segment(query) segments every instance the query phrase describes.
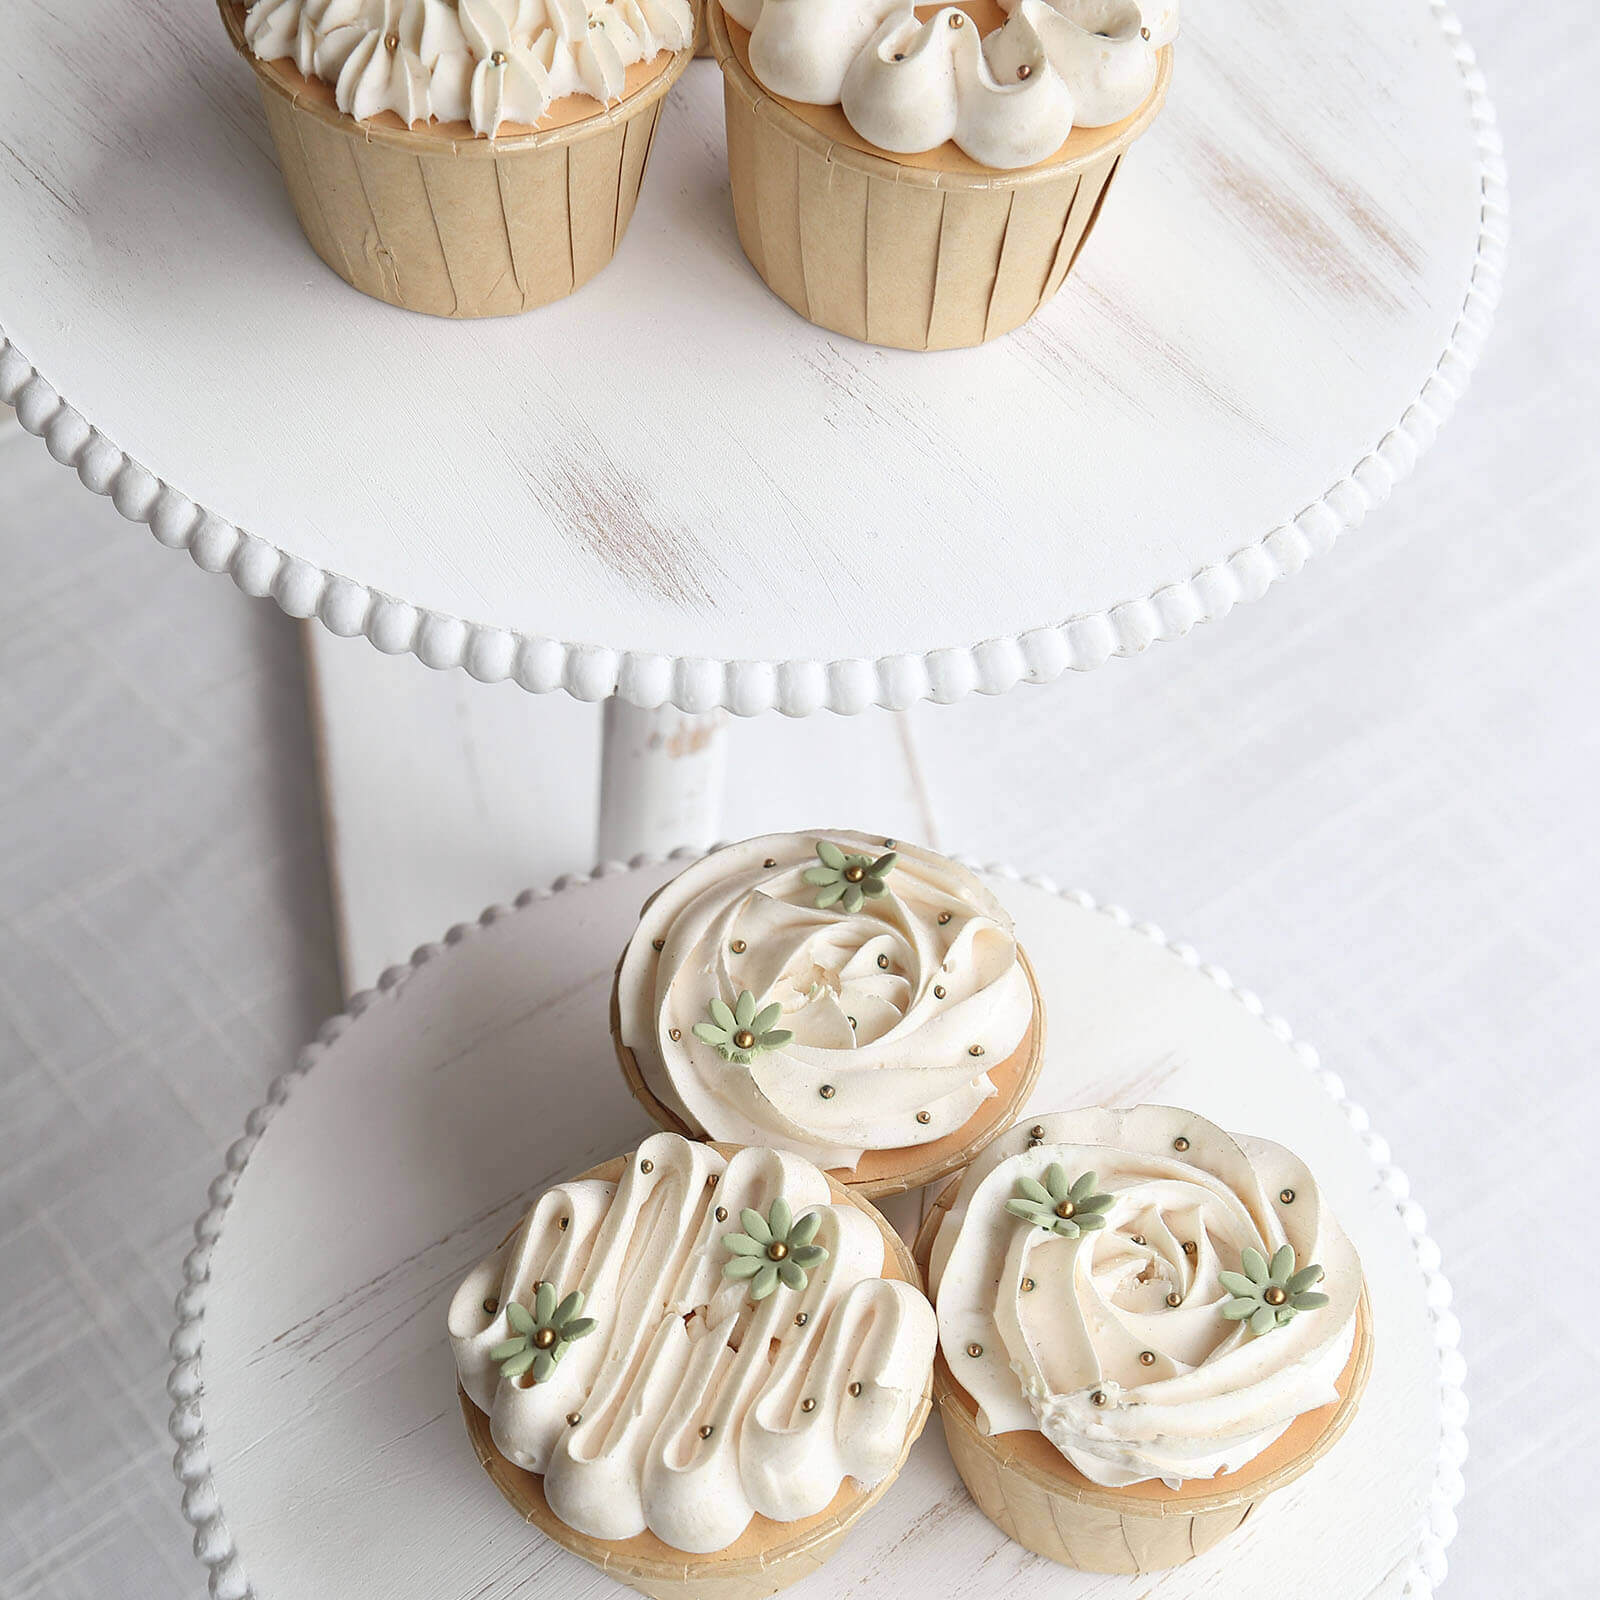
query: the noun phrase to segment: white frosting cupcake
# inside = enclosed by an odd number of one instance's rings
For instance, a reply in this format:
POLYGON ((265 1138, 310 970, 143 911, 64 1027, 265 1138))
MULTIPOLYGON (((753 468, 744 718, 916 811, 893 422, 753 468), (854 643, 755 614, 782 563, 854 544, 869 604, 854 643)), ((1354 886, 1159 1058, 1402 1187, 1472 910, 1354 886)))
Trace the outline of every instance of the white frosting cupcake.
POLYGON ((692 45, 696 26, 690 0, 247 0, 245 39, 258 60, 293 59, 300 73, 332 86, 339 109, 360 120, 390 111, 409 126, 430 122, 468 122, 476 134, 494 136, 506 122, 535 127, 553 103, 569 95, 584 95, 604 106, 623 97, 628 67, 692 45))
POLYGON ((592 1177, 557 1185, 541 1195, 515 1233, 466 1277, 449 1308, 449 1330, 463 1392, 489 1420, 494 1446, 509 1461, 543 1477, 542 1496, 559 1523, 594 1540, 623 1541, 648 1531, 677 1551, 714 1554, 739 1540, 756 1518, 790 1524, 828 1509, 847 1481, 867 1490, 891 1477, 924 1415, 936 1335, 932 1309, 916 1287, 889 1272, 880 1222, 860 1203, 835 1204, 825 1175, 793 1154, 747 1148, 727 1157, 707 1145, 661 1133, 627 1158, 616 1181, 592 1177))
POLYGON ((966 1129, 997 1098, 994 1070, 1009 1062, 1035 1029, 1036 997, 1006 911, 973 874, 935 853, 876 837, 838 831, 761 837, 715 852, 671 881, 647 907, 619 968, 616 992, 617 1037, 650 1094, 684 1129, 717 1139, 793 1150, 827 1168, 855 1171, 865 1152, 918 1150, 966 1129))
POLYGON ((998 0, 1007 19, 984 38, 965 8, 950 4, 924 21, 908 0, 722 0, 725 12, 749 32, 750 68, 765 87, 784 98, 808 104, 841 106, 851 126, 870 144, 893 154, 917 154, 952 142, 973 160, 1001 171, 1034 165, 1058 151, 1074 127, 1101 128, 1131 117, 1149 99, 1156 82, 1159 53, 1179 32, 1179 0, 998 0))
POLYGON ((1359 1259, 1302 1162, 1276 1143, 1229 1134, 1190 1111, 1142 1105, 1129 1110, 1090 1109, 1045 1116, 1000 1138, 969 1168, 934 1242, 928 1269, 944 1357, 958 1384, 976 1401, 981 1432, 1038 1431, 1083 1478, 1112 1488, 1158 1479, 1168 1487, 1238 1472, 1270 1447, 1299 1416, 1333 1403, 1352 1353, 1363 1281, 1359 1259))

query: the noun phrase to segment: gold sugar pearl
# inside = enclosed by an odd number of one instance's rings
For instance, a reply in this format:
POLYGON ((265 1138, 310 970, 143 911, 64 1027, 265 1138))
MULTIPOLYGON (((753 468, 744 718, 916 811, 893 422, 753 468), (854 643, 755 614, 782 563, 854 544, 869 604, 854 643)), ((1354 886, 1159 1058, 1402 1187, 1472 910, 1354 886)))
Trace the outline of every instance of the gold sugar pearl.
POLYGON ((707 1178, 708 1187, 714 1188, 717 1184, 718 1180, 718 1174, 713 1173, 707 1178))
POLYGON ((1145 1350, 1140 1353, 1139 1359, 1142 1365, 1149 1366, 1154 1365, 1157 1359, 1155 1351, 1145 1350))
POLYGON ((1190 1142, 1187 1137, 1180 1136, 1173 1141, 1173 1149, 1182 1154, 1190 1149, 1190 1142))
POLYGON ((880 954, 877 958, 877 964, 880 970, 887 970, 889 966, 889 957, 885 954, 880 954))
POLYGON ((969 1048, 969 1055, 976 1057, 981 1057, 984 1053, 984 1048, 980 1045, 974 1045, 969 1048))
POLYGON ((1103 1407, 1108 1404, 1108 1397, 1102 1390, 1096 1390, 1090 1395, 1091 1403, 1097 1407, 1103 1407))
POLYGON ((819 1087, 819 1096, 824 1099, 831 1099, 835 1096, 836 1090, 834 1086, 830 1084, 825 1084, 819 1087))
POLYGON ((661 938, 651 940, 652 949, 657 952, 661 952, 664 948, 665 941, 661 938))
POLYGON ((639 1169, 642 1173, 647 1175, 654 1170, 654 1162, 648 1159, 642 1159, 639 1164, 639 1169))
POLYGON ((1181 1305, 1182 1301, 1182 1296, 1174 1290, 1166 1296, 1166 1304, 1170 1307, 1175 1308, 1181 1305))
POLYGON ((794 1321, 795 1325, 799 1327, 805 1326, 809 1320, 809 1314, 803 1311, 796 1314, 794 1321))
POLYGON ((851 1397, 858 1397, 862 1391, 862 1384, 858 1381, 852 1381, 848 1386, 848 1392, 851 1397))
POLYGON ((713 1435, 715 1428, 711 1425, 707 1424, 702 1426, 699 1430, 699 1435, 702 1440, 710 1439, 713 1435))
POLYGON ((930 1123, 932 1119, 930 1111, 924 1110, 916 1113, 916 1121, 920 1124, 926 1125, 930 1123))
POLYGON ((497 1313, 499 1306, 499 1302, 497 1298, 491 1296, 483 1301, 483 1309, 486 1314, 492 1316, 497 1313))
POLYGON ((946 925, 952 920, 952 913, 946 911, 939 913, 937 920, 940 926, 946 925))
POLYGON ((1279 1198, 1281 1203, 1287 1205, 1293 1203, 1296 1197, 1295 1192, 1292 1188, 1286 1188, 1280 1192, 1279 1198))
POLYGON ((774 858, 766 858, 763 863, 764 867, 769 869, 774 867, 778 864, 774 858))
POLYGON ((858 1022, 856 1018, 850 1015, 847 1020, 852 1031, 855 1031, 858 1027, 858 1022))
POLYGON ((1194 1241, 1186 1241, 1183 1245, 1184 1253, 1189 1256, 1195 1256, 1197 1253, 1197 1243, 1194 1241))
POLYGON ((715 1209, 715 1218, 718 1223, 726 1222, 728 1218, 728 1212, 726 1208, 720 1206, 715 1209))
POLYGON ((396 34, 390 34, 384 39, 385 47, 391 52, 399 48, 400 41, 396 34))
POLYGON ((504 67, 507 63, 509 58, 506 52, 498 50, 492 52, 490 59, 491 64, 497 67, 504 67))
POLYGON ((1035 1281, 1030 1277, 1024 1277, 1021 1281, 1020 1287, 1022 1293, 1032 1292, 1036 1287, 1035 1281))
POLYGON ((747 948, 747 942, 742 939, 734 939, 730 944, 731 951, 735 954, 741 954, 745 952, 747 948))
POLYGON ((569 1426, 575 1427, 581 1422, 582 1418, 581 1413, 575 1411, 567 1414, 566 1419, 569 1426))
POLYGON ((1141 38, 1147 42, 1151 39, 1151 34, 1148 27, 1141 27, 1141 38))
POLYGON ((935 998, 942 999, 946 997, 946 990, 944 986, 940 985, 935 985, 933 991, 935 998))
POLYGON ((975 1359, 982 1356, 983 1352, 983 1348, 980 1343, 972 1342, 966 1348, 966 1352, 968 1356, 975 1359))
POLYGON ((965 25, 965 18, 962 13, 956 12, 949 15, 948 24, 952 29, 959 29, 965 25))
POLYGON ((1029 1130, 1031 1138, 1042 1141, 1045 1135, 1045 1130, 1042 1125, 1035 1125, 1029 1130))
POLYGON ((816 1402, 814 1398, 807 1397, 801 1401, 801 1411, 808 1414, 816 1408, 816 1402))
POLYGON ((1017 69, 1017 76, 1019 80, 1025 81, 1031 77, 1032 68, 1027 64, 1020 64, 1017 69))
POLYGON ((669 1036, 675 1042, 681 1040, 682 1036, 681 1029, 675 1027, 669 1030, 669 1036))
POLYGON ((883 840, 883 846, 887 849, 892 849, 896 847, 897 841, 892 838, 887 838, 883 840))
POLYGON ((570 1218, 563 1216, 559 1221, 559 1227, 560 1231, 567 1231, 570 1224, 570 1218))
POLYGON ((1146 1240, 1144 1236, 1140 1234, 1135 1234, 1131 1236, 1132 1241, 1135 1245, 1142 1246, 1146 1246, 1146 1240))

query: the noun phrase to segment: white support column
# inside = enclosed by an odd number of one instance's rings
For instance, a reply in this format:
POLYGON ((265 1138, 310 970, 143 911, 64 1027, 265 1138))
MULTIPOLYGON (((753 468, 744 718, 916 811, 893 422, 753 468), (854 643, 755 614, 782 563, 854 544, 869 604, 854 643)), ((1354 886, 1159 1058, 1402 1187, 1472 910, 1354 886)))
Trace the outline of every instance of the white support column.
POLYGON ((727 713, 688 714, 669 706, 643 711, 615 697, 605 701, 604 712, 597 855, 599 860, 627 860, 641 851, 661 855, 680 844, 712 844, 718 836, 722 812, 726 758, 727 713))

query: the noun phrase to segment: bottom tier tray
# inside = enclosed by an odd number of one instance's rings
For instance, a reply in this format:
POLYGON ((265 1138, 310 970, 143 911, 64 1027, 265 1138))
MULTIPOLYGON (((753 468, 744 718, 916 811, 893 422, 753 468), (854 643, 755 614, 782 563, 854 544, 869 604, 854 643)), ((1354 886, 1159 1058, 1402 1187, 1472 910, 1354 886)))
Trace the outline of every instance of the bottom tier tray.
MULTIPOLYGON (((627 1149, 650 1129, 616 1067, 607 1027, 611 972, 643 902, 678 866, 651 863, 537 890, 424 948, 325 1027, 231 1146, 185 1266, 171 1384, 183 1503, 217 1600, 484 1600, 541 1593, 591 1600, 627 1592, 516 1519, 482 1471, 461 1420, 443 1316, 453 1287, 544 1186, 627 1149)), ((1051 1566, 1004 1538, 968 1499, 933 1421, 889 1493, 825 1569, 789 1592, 804 1600, 871 1594, 890 1600, 973 1600, 997 1594, 1261 1600, 1427 1596, 1442 1576, 1465 1448, 1456 1325, 1423 1216, 1359 1106, 1255 997, 1153 928, 1040 881, 993 872, 1035 966, 1050 1018, 1050 1049, 1031 1109, 1156 1100, 1189 1106, 1226 1127, 1279 1139, 1307 1159, 1362 1254, 1377 1338, 1369 1392, 1343 1444, 1219 1548, 1158 1578, 1099 1577, 1051 1566)))

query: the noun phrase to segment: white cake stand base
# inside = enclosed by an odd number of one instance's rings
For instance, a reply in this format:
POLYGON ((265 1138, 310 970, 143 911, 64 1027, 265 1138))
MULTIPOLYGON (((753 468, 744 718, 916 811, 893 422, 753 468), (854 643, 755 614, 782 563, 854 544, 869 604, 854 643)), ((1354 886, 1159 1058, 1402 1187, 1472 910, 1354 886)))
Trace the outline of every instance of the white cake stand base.
MULTIPOLYGON (((423 949, 325 1027, 231 1148, 185 1266, 170 1388, 185 1509, 216 1600, 479 1600, 538 1592, 601 1600, 618 1586, 517 1521, 481 1472, 461 1425, 443 1319, 452 1288, 542 1186, 627 1148, 648 1130, 612 1059, 606 1019, 612 968, 644 898, 677 868, 654 862, 538 890, 423 949)), ((1429 1595, 1442 1577, 1465 1449, 1458 1330, 1423 1217, 1362 1112, 1251 993, 1123 913, 995 869, 1047 998, 1051 1051, 1033 1108, 1154 1100, 1189 1105, 1226 1127, 1283 1140, 1308 1160, 1363 1255, 1375 1317, 1376 1357, 1370 1388, 1351 1433, 1327 1459, 1212 1553, 1156 1580, 1082 1575, 1041 1562, 1005 1538, 971 1505, 932 1422, 896 1485, 827 1568, 792 1591, 801 1600, 864 1595, 972 1600, 1003 1593, 1120 1597, 1359 1600, 1429 1595)))

